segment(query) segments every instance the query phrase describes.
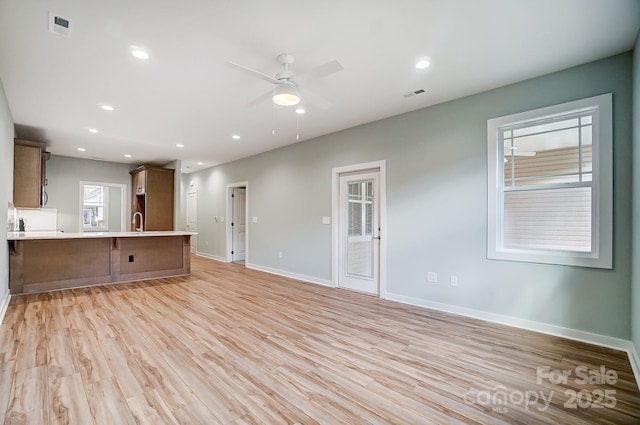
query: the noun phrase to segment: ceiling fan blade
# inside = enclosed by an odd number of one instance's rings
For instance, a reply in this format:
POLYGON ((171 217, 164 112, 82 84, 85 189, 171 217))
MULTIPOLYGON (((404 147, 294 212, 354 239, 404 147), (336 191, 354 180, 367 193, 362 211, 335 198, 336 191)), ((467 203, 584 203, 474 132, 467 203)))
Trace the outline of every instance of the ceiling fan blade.
POLYGON ((239 70, 250 74, 263 80, 273 84, 277 84, 282 83, 273 77, 255 70, 239 64, 232 62, 226 62, 226 65, 239 70))
POLYGON ((273 92, 274 91, 270 90, 269 91, 259 96, 250 102, 245 105, 245 107, 249 107, 247 108, 253 107, 261 103, 262 103, 268 99, 271 99, 273 92))
POLYGON ((330 101, 323 97, 307 89, 300 89, 302 94, 302 101, 306 104, 316 106, 321 109, 329 109, 334 105, 330 101))
POLYGON ((295 76, 294 79, 300 78, 308 80, 309 79, 317 79, 324 78, 330 75, 338 72, 343 70, 345 68, 336 60, 334 60, 310 69, 295 76))

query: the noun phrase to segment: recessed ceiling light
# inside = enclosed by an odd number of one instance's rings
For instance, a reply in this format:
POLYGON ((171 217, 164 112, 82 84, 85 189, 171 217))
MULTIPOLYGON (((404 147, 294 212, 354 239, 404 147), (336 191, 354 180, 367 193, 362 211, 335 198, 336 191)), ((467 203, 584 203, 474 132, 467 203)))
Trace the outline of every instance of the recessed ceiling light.
POLYGON ((303 114, 307 111, 302 107, 299 107, 294 111, 298 114, 303 114))
POLYGON ((102 106, 101 104, 101 108, 106 111, 114 111, 115 108, 112 106, 103 104, 102 106))
POLYGON ((87 150, 84 148, 77 148, 78 151, 83 152, 87 150))
POLYGON ((431 59, 427 57, 423 57, 423 58, 418 59, 415 64, 415 67, 418 69, 424 69, 428 68, 431 64, 431 59))
POLYGON ((181 148, 185 147, 184 146, 183 144, 176 144, 176 147, 181 148))
POLYGON ((138 46, 133 45, 131 46, 130 47, 130 51, 133 56, 137 58, 142 60, 146 60, 150 57, 148 53, 140 47, 138 46))
POLYGON ((198 162, 197 165, 203 165, 203 162, 198 162))
POLYGON ((88 131, 92 133, 97 133, 100 131, 94 128, 89 128, 88 131))
POLYGON ((129 154, 124 154, 124 157, 129 158, 131 158, 133 156, 129 154))
POLYGON ((236 140, 240 139, 240 136, 236 134, 234 134, 233 136, 232 134, 232 138, 236 140))

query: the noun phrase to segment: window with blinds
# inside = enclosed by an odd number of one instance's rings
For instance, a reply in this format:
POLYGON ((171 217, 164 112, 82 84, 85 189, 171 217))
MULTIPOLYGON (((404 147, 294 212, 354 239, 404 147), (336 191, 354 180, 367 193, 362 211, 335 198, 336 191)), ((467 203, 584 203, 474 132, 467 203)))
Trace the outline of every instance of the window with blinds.
POLYGON ((348 186, 348 236, 372 236, 373 226, 373 181, 363 181, 365 182, 350 183, 348 186))
POLYGON ((502 179, 503 211, 503 244, 504 248, 549 249, 582 252, 593 252, 592 225, 592 167, 593 110, 576 114, 570 114, 534 122, 502 127, 499 132, 500 140, 504 153, 504 167, 502 179))
POLYGON ((612 268, 612 117, 611 95, 609 94, 488 120, 488 164, 489 168, 488 231, 488 258, 607 268, 612 268))

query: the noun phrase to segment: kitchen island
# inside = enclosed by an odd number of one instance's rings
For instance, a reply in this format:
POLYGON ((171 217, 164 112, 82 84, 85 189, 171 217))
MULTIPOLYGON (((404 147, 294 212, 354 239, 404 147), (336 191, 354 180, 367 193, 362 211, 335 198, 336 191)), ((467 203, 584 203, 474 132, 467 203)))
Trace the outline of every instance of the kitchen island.
POLYGON ((53 232, 9 232, 7 238, 9 245, 9 285, 11 294, 40 292, 59 289, 186 275, 190 273, 190 237, 196 233, 179 231, 152 231, 148 232, 95 232, 75 233, 53 232))

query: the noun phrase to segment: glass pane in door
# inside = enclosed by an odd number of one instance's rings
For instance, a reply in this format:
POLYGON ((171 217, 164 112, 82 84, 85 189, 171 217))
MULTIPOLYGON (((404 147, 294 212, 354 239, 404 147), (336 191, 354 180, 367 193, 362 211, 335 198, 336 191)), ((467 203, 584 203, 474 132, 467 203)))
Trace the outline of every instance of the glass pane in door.
POLYGON ((346 236, 347 274, 367 278, 373 278, 374 274, 373 207, 373 180, 348 183, 347 215, 348 231, 346 236))

